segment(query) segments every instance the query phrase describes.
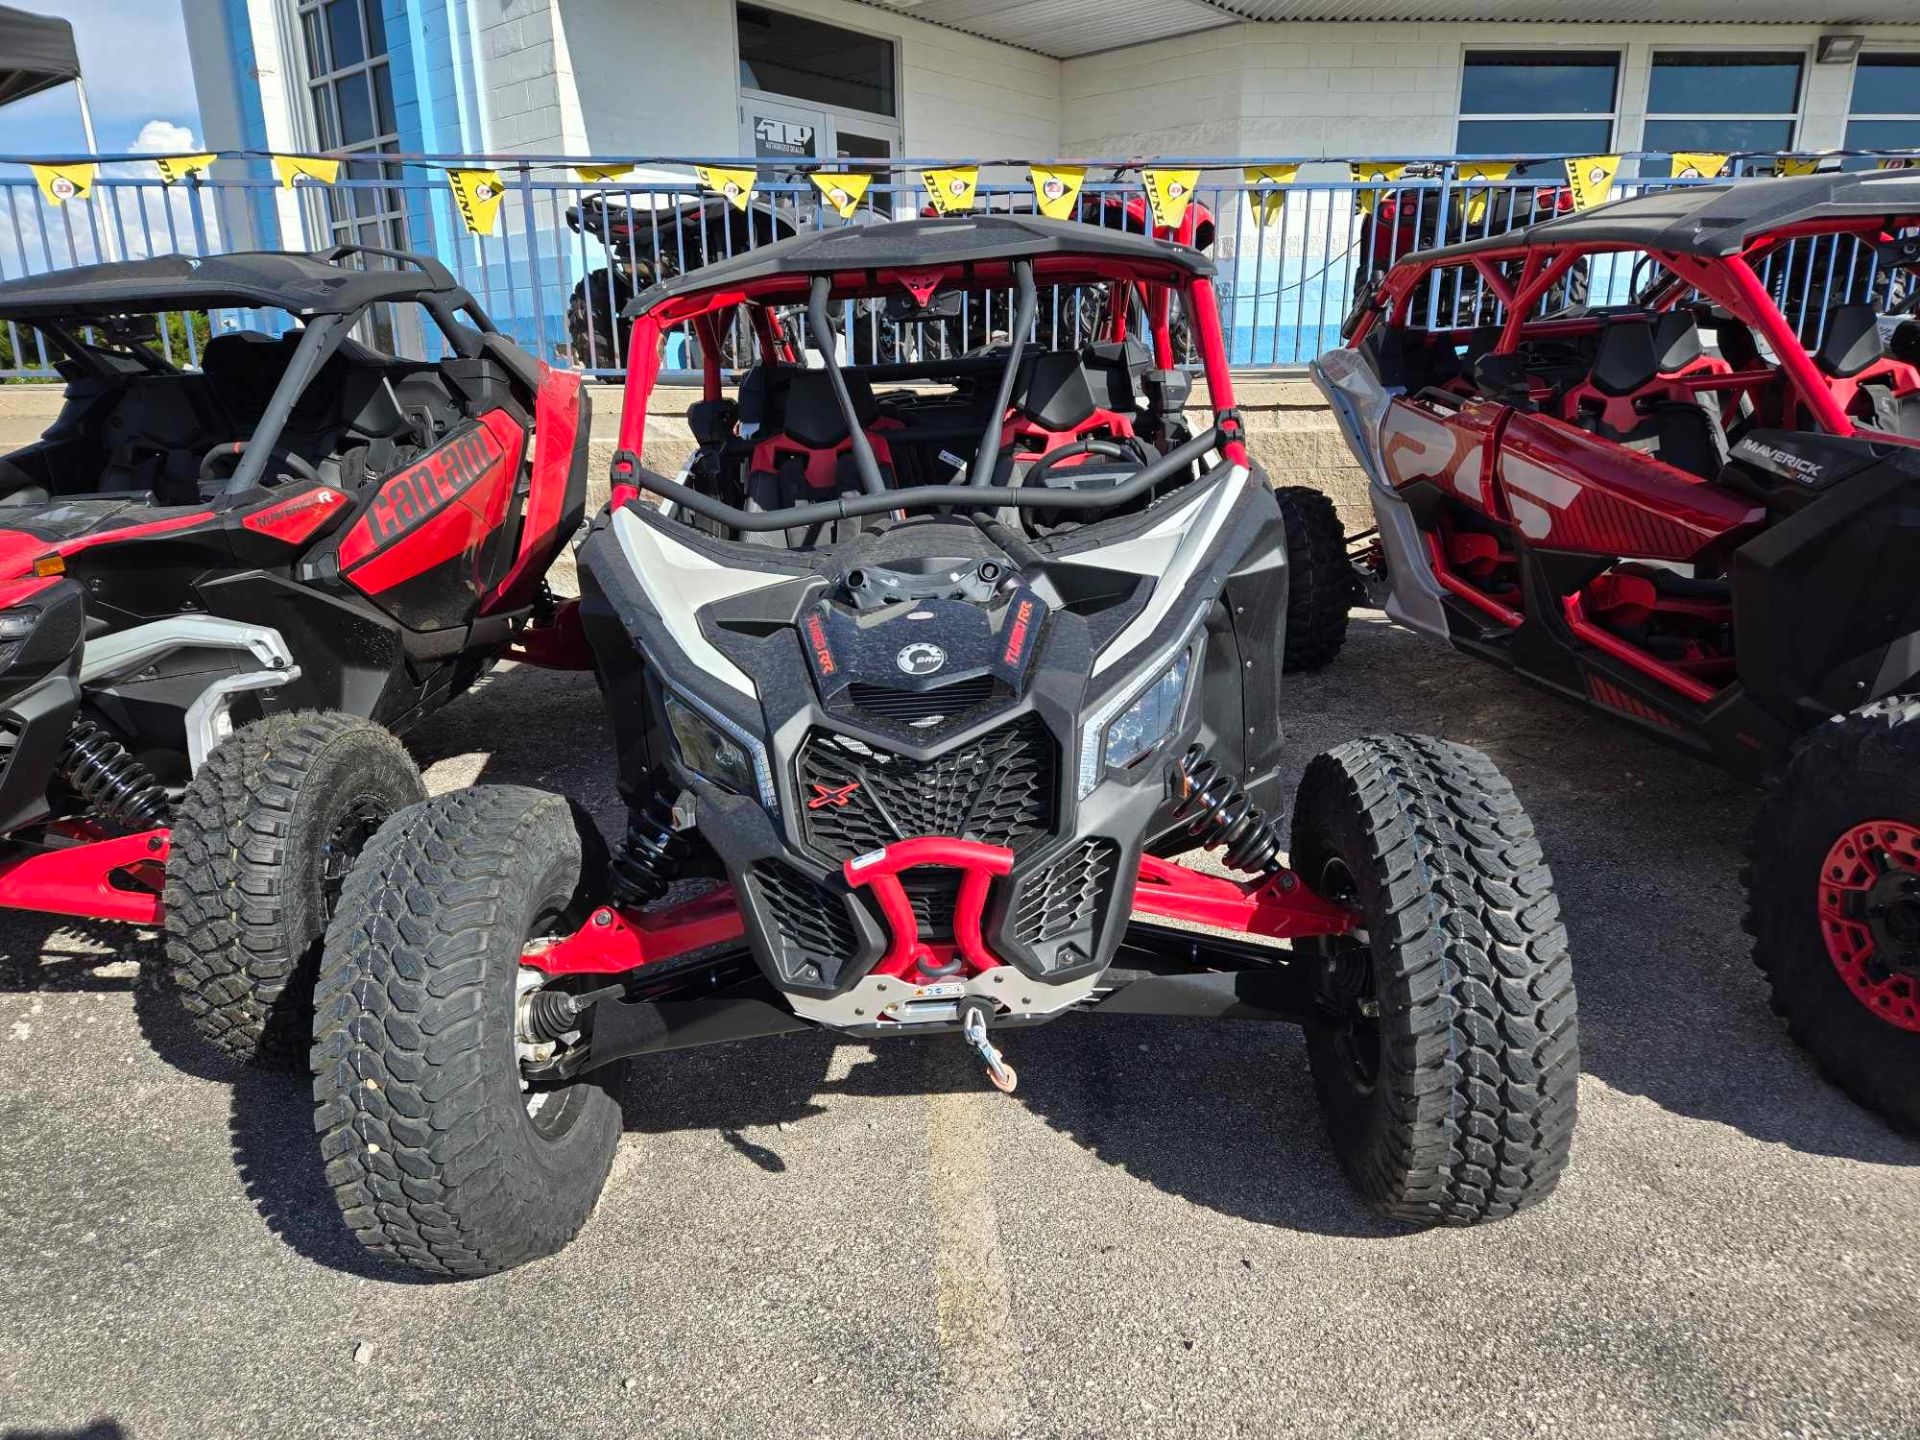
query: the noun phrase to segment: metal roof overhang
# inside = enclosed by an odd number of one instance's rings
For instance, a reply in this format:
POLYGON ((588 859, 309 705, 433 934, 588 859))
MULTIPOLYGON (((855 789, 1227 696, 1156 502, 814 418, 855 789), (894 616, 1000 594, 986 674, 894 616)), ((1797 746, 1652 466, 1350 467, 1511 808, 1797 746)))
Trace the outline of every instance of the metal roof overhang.
MULTIPOLYGON (((874 7, 1058 59, 1068 59, 1246 22, 1549 22, 1569 20, 1565 0, 862 0, 874 7)), ((1578 22, 1673 24, 1728 23, 1818 25, 1828 29, 1884 23, 1914 23, 1915 0, 1662 0, 1585 0, 1578 8, 1578 22)))

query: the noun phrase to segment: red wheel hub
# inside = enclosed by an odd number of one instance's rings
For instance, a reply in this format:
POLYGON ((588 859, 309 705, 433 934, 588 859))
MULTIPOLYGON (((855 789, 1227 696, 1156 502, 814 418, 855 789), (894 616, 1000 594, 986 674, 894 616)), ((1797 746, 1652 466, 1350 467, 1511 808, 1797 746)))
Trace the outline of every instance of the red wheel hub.
POLYGON ((1846 831, 1834 842, 1825 859, 1819 883, 1819 923, 1830 958, 1849 989, 1873 1014, 1900 1028, 1920 1034, 1920 828, 1897 820, 1869 820, 1846 831))

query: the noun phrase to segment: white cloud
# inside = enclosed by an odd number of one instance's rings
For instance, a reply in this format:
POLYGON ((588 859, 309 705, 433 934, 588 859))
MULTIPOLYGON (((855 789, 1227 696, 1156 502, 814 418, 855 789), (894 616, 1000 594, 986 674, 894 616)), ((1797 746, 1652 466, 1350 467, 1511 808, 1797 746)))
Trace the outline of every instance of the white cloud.
POLYGON ((167 120, 156 118, 145 122, 130 148, 133 153, 154 154, 192 153, 196 147, 192 129, 167 120))

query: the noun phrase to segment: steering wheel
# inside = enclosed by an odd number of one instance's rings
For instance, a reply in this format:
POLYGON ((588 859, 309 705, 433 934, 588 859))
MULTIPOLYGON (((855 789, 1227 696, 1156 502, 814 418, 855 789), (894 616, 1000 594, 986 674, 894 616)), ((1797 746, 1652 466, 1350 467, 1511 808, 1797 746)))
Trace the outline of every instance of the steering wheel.
MULTIPOLYGON (((251 442, 237 441, 214 445, 201 460, 198 477, 201 484, 210 483, 222 477, 217 473, 230 463, 236 466, 251 442)), ((283 447, 276 447, 268 453, 268 464, 277 462, 300 479, 316 485, 324 483, 314 466, 302 457, 283 447)))
POLYGON ((1104 438, 1092 438, 1075 441, 1048 452, 1030 467, 1022 478, 1022 485, 1044 484, 1047 477, 1065 461, 1085 456, 1097 456, 1118 460, 1133 459, 1143 466, 1151 462, 1153 457, 1145 445, 1136 437, 1127 437, 1125 442, 1104 438))

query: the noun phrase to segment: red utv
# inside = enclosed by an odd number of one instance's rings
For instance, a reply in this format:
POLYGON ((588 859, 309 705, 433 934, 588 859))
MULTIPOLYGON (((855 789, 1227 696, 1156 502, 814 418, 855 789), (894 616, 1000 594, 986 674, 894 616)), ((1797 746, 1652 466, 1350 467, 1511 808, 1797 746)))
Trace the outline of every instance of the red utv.
MULTIPOLYGON (((1523 810, 1489 761, 1465 748, 1411 735, 1358 738, 1308 762, 1284 833, 1280 692, 1296 536, 1244 444, 1207 257, 1193 249, 1068 221, 976 214, 810 233, 654 286, 639 297, 613 499, 581 543, 582 621, 609 706, 628 827, 611 854, 562 797, 516 787, 478 786, 412 808, 382 827, 351 877, 326 942, 314 1033, 316 1116, 329 1177, 349 1225, 377 1256, 439 1275, 487 1274, 554 1252, 582 1225, 604 1183, 622 1122, 616 1083, 626 1057, 795 1030, 872 1041, 949 1034, 1012 1090, 1000 1043, 1068 1012, 1278 1020, 1301 1023, 1333 1145, 1365 1201, 1415 1224, 1468 1224, 1507 1215, 1549 1193, 1569 1156, 1578 1065, 1572 972, 1548 872, 1523 810), (712 357, 689 419, 697 450, 669 473, 639 458, 664 334, 678 324, 709 334, 738 320, 762 341, 761 363, 731 386, 712 357), (874 299, 909 326, 1013 293, 1006 352, 872 366, 843 365, 833 315, 874 299), (1138 363, 1123 341, 1040 349, 1039 295, 1054 285, 1145 295, 1149 343, 1138 363), (1167 315, 1177 294, 1192 317, 1214 413, 1185 415, 1167 315), (800 308, 819 369, 792 365, 770 317, 800 308), (1168 857, 1212 846, 1236 877, 1168 857)), ((739 1091, 752 1087, 752 1050, 738 1047, 739 1091)))
POLYGON ((1367 476, 1379 530, 1366 567, 1390 616, 1767 786, 1753 846, 1749 926, 1776 1005, 1796 1035, 1852 1093, 1907 1128, 1920 1128, 1920 535, 1920 322, 1912 318, 1920 253, 1920 176, 1888 171, 1689 187, 1628 199, 1516 233, 1416 254, 1395 267, 1350 318, 1347 343, 1314 366, 1367 476), (1496 301, 1496 325, 1435 329, 1414 297, 1440 282, 1496 301), (1576 265, 1612 277, 1619 301, 1566 311, 1555 288, 1576 265))
POLYGON ((0 316, 68 382, 61 414, 40 442, 0 458, 0 906, 165 927, 168 956, 200 1030, 229 1055, 268 1062, 303 1057, 315 952, 347 868, 381 820, 425 794, 416 767, 394 736, 465 689, 547 614, 544 572, 583 518, 588 415, 578 377, 543 367, 506 340, 444 267, 434 260, 344 248, 320 254, 252 253, 103 264, 0 284, 0 316), (349 337, 375 325, 427 328, 444 354, 435 363, 393 359, 349 337))

